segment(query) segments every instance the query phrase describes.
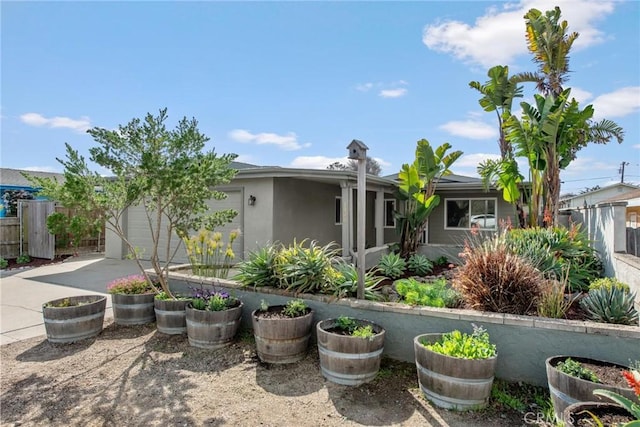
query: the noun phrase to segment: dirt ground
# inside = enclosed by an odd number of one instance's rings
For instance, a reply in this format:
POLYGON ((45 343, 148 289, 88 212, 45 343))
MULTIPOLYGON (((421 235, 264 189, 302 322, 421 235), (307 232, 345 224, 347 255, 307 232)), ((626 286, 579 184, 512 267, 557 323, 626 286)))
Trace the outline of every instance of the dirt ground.
POLYGON ((482 412, 460 413, 434 408, 420 396, 414 365, 384 359, 379 375, 373 382, 357 387, 341 386, 326 381, 320 373, 317 351, 313 346, 304 360, 292 365, 264 365, 257 360, 251 331, 241 331, 236 342, 226 348, 213 351, 190 347, 185 336, 169 336, 158 333, 153 325, 130 327, 116 326, 111 322, 97 339, 66 345, 51 345, 43 336, 0 347, 1 371, 0 424, 4 426, 285 426, 453 426, 511 426, 528 425, 522 412, 496 410, 493 405, 482 412))

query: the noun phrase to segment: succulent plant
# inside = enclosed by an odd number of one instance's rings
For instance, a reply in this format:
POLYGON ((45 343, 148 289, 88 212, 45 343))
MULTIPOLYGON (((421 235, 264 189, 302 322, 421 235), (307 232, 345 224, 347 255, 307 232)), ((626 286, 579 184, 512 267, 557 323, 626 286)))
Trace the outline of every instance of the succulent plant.
POLYGON ((399 254, 395 253, 390 253, 381 257, 378 263, 378 268, 383 275, 388 277, 394 279, 398 278, 404 275, 406 268, 406 262, 399 254))
POLYGON ((598 322, 631 325, 638 325, 638 313, 634 306, 635 293, 626 292, 623 288, 613 286, 612 288, 602 287, 590 290, 587 296, 580 301, 580 305, 587 313, 590 319, 598 322))
POLYGON ((420 276, 424 276, 428 274, 432 271, 433 267, 432 263, 426 256, 419 254, 414 254, 409 257, 407 264, 408 269, 413 273, 420 276))

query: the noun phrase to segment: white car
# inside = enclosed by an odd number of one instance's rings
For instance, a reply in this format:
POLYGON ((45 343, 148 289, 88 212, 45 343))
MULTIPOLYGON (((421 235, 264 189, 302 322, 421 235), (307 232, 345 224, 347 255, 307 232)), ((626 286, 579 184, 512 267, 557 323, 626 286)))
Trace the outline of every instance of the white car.
POLYGON ((491 214, 482 214, 480 215, 475 215, 471 216, 470 223, 470 227, 478 227, 482 229, 494 229, 496 225, 495 215, 491 214))

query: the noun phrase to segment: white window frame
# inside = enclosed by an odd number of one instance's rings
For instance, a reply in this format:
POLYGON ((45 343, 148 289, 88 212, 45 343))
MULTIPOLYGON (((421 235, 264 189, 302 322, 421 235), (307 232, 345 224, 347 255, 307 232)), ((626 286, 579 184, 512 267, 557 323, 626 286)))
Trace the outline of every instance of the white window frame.
POLYGON ((396 225, 396 221, 395 216, 392 216, 391 221, 392 219, 392 225, 388 225, 387 208, 387 203, 390 202, 392 203, 393 207, 392 211, 395 212, 397 204, 396 199, 384 199, 383 212, 383 220, 384 228, 391 228, 395 229, 396 225))
POLYGON ((469 210, 468 214, 471 215, 471 201, 478 200, 493 201, 495 206, 495 222, 493 227, 489 228, 480 228, 480 230, 486 230, 493 231, 497 230, 498 214, 498 202, 497 198, 487 197, 453 197, 449 198, 445 198, 444 209, 444 230, 471 230, 471 227, 453 227, 447 226, 448 212, 448 201, 469 201, 469 210))
POLYGON ((334 217, 335 225, 342 225, 342 198, 341 196, 337 196, 335 197, 334 208, 334 217))

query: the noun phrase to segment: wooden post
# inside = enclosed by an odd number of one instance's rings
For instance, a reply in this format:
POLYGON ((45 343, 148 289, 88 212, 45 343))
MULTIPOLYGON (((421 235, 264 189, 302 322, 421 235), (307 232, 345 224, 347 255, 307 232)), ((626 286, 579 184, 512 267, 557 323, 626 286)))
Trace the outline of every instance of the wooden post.
POLYGON ((357 189, 358 195, 357 210, 357 253, 358 259, 357 263, 358 271, 357 299, 364 299, 364 290, 365 264, 366 218, 366 159, 358 159, 358 178, 357 189))

